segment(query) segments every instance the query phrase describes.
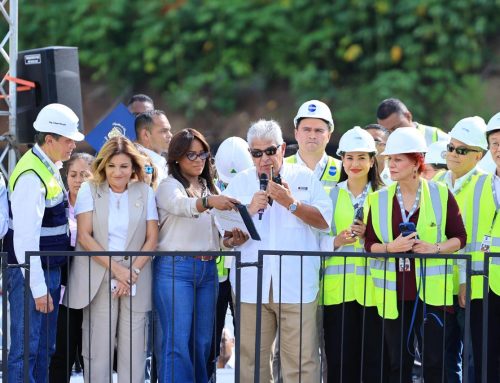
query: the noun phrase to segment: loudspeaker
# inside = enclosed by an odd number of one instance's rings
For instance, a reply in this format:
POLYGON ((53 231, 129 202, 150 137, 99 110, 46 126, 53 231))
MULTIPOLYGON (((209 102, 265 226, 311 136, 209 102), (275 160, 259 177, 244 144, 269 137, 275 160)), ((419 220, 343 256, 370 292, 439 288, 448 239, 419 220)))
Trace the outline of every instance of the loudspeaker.
POLYGON ((17 78, 31 81, 37 84, 35 88, 29 91, 25 91, 17 93, 17 111, 16 138, 19 143, 33 143, 35 132, 33 124, 40 110, 49 103, 61 103, 72 109, 79 118, 79 131, 84 132, 78 53, 78 48, 71 47, 54 46, 50 47, 40 48, 19 52, 17 64, 17 78))

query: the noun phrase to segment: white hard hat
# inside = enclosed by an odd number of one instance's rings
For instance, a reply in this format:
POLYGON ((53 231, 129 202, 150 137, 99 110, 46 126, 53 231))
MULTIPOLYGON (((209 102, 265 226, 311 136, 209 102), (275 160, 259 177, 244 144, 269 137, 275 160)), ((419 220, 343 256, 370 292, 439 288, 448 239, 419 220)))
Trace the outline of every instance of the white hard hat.
POLYGON ((427 152, 427 147, 424 136, 414 127, 401 127, 393 131, 389 136, 387 141, 385 150, 381 155, 389 155, 411 153, 423 153, 427 152))
POLYGON ((341 155, 341 153, 354 152, 360 152, 375 153, 377 152, 375 142, 373 138, 367 131, 363 129, 358 126, 356 126, 343 134, 339 142, 339 146, 337 151, 337 155, 341 155))
POLYGON ((491 118, 488 123, 486 128, 486 132, 488 132, 496 130, 500 130, 500 112, 491 117, 491 118))
POLYGON ((246 141, 239 137, 229 137, 223 141, 219 147, 215 156, 215 164, 219 178, 225 183, 229 183, 232 178, 235 174, 253 166, 252 158, 248 150, 249 147, 246 141))
POLYGON ((35 131, 47 133, 54 133, 71 139, 75 141, 81 141, 84 139, 84 135, 78 131, 78 126, 79 120, 76 114, 68 107, 62 104, 54 103, 45 106, 38 114, 33 124, 35 131))
POLYGON ((446 158, 448 141, 441 140, 433 143, 429 145, 427 153, 426 152, 424 163, 429 164, 442 164, 446 165, 446 158))
POLYGON ((476 116, 464 118, 458 121, 453 128, 449 133, 450 137, 462 142, 467 145, 481 148, 486 151, 487 147, 487 143, 485 135, 486 129, 486 123, 481 117, 476 116))
POLYGON ((299 120, 303 118, 315 118, 324 120, 328 122, 331 132, 334 128, 334 124, 331 112, 329 107, 324 103, 320 101, 316 100, 309 100, 302 104, 299 109, 294 119, 295 128, 297 128, 299 120))

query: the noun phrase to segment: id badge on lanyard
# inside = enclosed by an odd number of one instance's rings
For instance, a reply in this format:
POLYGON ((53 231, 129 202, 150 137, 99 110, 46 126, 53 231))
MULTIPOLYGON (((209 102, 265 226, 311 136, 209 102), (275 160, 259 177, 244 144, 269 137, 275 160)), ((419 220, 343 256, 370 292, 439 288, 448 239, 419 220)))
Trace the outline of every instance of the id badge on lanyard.
POLYGON ((411 267, 410 260, 409 258, 399 258, 399 272, 407 272, 411 271, 411 267))
MULTIPOLYGON (((421 193, 422 183, 420 182, 418 187, 414 204, 410 210, 408 215, 406 215, 403 200, 402 194, 398 185, 396 189, 396 195, 401 211, 401 215, 404 222, 409 222, 410 217, 414 214, 418 207, 419 201, 421 197, 421 193)), ((411 264, 409 258, 399 258, 399 272, 411 272, 411 264)))

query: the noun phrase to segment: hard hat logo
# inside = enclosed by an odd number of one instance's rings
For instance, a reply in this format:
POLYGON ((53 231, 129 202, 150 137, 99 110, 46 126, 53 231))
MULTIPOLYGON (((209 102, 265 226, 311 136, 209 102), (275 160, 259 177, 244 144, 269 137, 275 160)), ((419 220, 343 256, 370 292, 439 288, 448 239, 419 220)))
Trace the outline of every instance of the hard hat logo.
POLYGON ((84 135, 78 131, 79 120, 78 117, 70 108, 62 104, 55 103, 44 106, 38 114, 36 119, 33 124, 36 131, 40 132, 58 134, 76 141, 81 141, 84 139, 84 135))
POLYGON ((321 119, 327 122, 330 128, 330 131, 333 131, 334 124, 331 112, 329 107, 324 103, 318 100, 309 100, 302 104, 299 109, 294 119, 294 124, 297 129, 300 120, 304 118, 312 118, 321 119))

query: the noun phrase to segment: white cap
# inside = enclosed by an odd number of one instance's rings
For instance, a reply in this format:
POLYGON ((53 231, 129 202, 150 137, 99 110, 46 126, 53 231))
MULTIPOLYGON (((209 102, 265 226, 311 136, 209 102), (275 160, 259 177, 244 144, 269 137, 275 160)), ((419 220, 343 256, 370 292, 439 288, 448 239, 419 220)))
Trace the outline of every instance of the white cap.
POLYGON ((309 100, 302 104, 299 109, 294 119, 295 128, 297 128, 299 119, 306 118, 314 118, 321 119, 327 121, 330 127, 330 131, 333 131, 334 127, 334 123, 330 109, 326 104, 320 101, 316 100, 309 100))
POLYGON ((389 155, 411 153, 423 153, 427 152, 427 147, 424 136, 414 127, 401 127, 393 131, 389 136, 387 141, 385 150, 381 155, 389 155))
POLYGON ((491 117, 491 118, 488 123, 486 128, 486 132, 489 132, 495 130, 500 130, 500 112, 491 117))
POLYGON ((486 123, 481 117, 476 116, 464 118, 458 121, 453 128, 449 133, 450 137, 462 142, 467 145, 482 148, 483 150, 487 150, 487 143, 485 135, 486 129, 486 123))
POLYGON ((354 152, 360 152, 375 153, 377 152, 375 142, 373 138, 367 131, 363 129, 358 126, 356 126, 343 134, 339 142, 339 146, 337 151, 337 155, 341 155, 341 153, 354 152))
POLYGON ((433 143, 429 145, 427 153, 426 153, 424 162, 427 164, 442 164, 446 165, 446 160, 447 148, 448 142, 442 140, 433 143))
POLYGON ((81 141, 84 139, 84 135, 78 131, 78 126, 79 120, 76 114, 68 107, 62 104, 55 103, 44 106, 38 114, 33 124, 34 129, 39 132, 59 134, 60 135, 71 139, 75 141, 81 141))
POLYGON ((225 183, 229 183, 232 178, 235 174, 253 166, 252 158, 249 152, 249 147, 246 141, 239 137, 229 137, 223 141, 219 147, 215 156, 215 164, 219 178, 225 183))

